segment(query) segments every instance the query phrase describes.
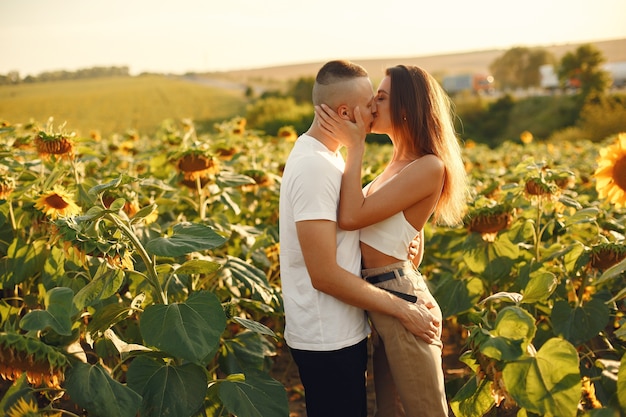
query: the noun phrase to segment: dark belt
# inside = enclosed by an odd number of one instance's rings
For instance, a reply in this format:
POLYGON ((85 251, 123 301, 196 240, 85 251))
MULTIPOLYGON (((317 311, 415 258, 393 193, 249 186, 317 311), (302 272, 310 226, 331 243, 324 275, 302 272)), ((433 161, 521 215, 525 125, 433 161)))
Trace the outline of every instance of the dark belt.
MULTIPOLYGON (((366 277, 365 280, 372 284, 376 284, 390 280, 396 278, 396 275, 394 271, 390 271, 390 272, 380 274, 366 277)), ((397 271, 399 276, 404 276, 404 272, 401 268, 395 271, 397 271)))
MULTIPOLYGON (((366 276, 365 280, 372 284, 376 284, 397 278, 393 270, 389 272, 367 277, 366 276)), ((390 289, 382 288, 392 294, 409 302, 413 303, 417 302, 418 298, 414 295, 400 292, 396 291, 390 289)), ((404 271, 401 269, 397 270, 399 276, 404 276, 404 271)))

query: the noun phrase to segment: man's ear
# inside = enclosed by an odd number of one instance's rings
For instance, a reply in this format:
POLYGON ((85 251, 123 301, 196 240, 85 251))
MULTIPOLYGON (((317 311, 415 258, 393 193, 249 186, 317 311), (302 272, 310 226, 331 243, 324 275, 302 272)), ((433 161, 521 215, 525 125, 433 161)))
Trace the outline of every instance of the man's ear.
POLYGON ((340 105, 337 109, 337 113, 339 117, 343 119, 349 120, 351 119, 351 115, 349 107, 346 105, 340 105))

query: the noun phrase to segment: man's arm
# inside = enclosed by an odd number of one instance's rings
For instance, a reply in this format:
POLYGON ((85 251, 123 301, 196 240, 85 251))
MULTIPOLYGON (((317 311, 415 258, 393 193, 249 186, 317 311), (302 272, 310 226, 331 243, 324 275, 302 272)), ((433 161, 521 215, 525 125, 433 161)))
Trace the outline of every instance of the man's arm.
POLYGON ((427 307, 422 304, 406 302, 387 292, 370 284, 366 281, 340 267, 336 260, 336 223, 328 220, 297 221, 296 226, 299 240, 306 266, 314 288, 332 296, 348 304, 367 310, 386 314, 397 318, 411 333, 429 343, 438 340, 440 322, 429 312, 427 307))

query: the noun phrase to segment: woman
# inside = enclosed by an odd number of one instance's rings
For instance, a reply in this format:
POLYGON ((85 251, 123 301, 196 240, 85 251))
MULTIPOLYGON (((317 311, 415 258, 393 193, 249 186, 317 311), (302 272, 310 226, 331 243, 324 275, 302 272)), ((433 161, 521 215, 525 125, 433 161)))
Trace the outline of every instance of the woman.
MULTIPOLYGON (((365 146, 363 139, 367 130, 360 117, 352 124, 341 119, 326 107, 317 108, 323 127, 335 135, 347 148, 346 168, 343 176, 339 212, 339 227, 348 230, 360 229, 363 271, 364 279, 411 302, 411 296, 417 297, 417 302, 435 305, 431 312, 441 319, 441 312, 420 274, 407 259, 407 242, 419 235, 430 218, 441 224, 454 225, 461 220, 465 210, 466 175, 457 138, 453 126, 450 101, 436 80, 420 67, 399 65, 388 69, 375 95, 371 111, 374 117, 371 132, 388 134, 393 144, 392 158, 381 174, 361 190, 361 167, 365 146)), ((374 340, 374 376, 377 405, 376 417, 415 416, 447 416, 448 410, 445 394, 440 334, 435 342, 430 344, 406 332, 395 318, 371 312, 370 317, 377 336, 374 340)), ((421 250, 417 265, 423 254, 423 239, 421 239, 421 250)))

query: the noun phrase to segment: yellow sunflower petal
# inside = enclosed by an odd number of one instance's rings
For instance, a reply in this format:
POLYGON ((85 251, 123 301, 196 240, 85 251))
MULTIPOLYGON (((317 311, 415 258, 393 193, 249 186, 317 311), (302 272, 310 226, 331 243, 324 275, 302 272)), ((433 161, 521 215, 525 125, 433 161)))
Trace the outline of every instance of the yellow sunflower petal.
POLYGON ((617 142, 619 147, 624 151, 626 152, 626 133, 620 133, 618 136, 617 142))
POLYGON ((603 176, 609 177, 612 175, 613 169, 613 165, 605 165, 607 166, 600 167, 595 171, 594 176, 599 177, 597 176, 605 177, 603 176))

